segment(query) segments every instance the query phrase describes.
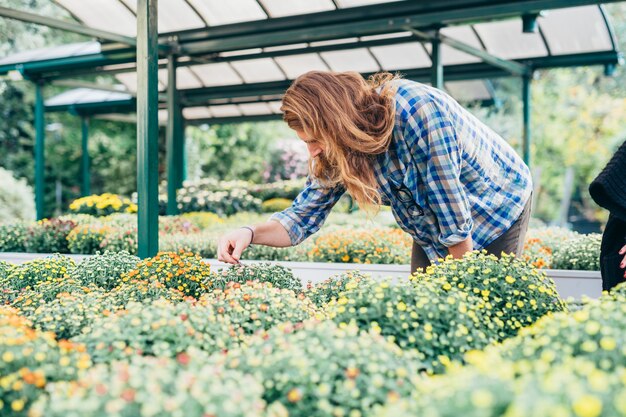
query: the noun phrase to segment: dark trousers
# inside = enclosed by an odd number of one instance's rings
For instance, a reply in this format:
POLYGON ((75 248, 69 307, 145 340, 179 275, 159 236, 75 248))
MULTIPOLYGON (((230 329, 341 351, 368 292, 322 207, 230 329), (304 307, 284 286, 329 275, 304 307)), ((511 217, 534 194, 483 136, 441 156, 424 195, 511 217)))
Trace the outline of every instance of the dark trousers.
POLYGON ((626 244, 626 222, 613 215, 610 215, 604 231, 601 246, 600 261, 603 290, 609 290, 618 284, 625 281, 625 272, 619 265, 624 257, 617 252, 626 244))
MULTIPOLYGON (((515 222, 511 226, 508 230, 483 249, 489 253, 500 257, 503 252, 508 254, 513 253, 517 256, 520 256, 523 250, 525 237, 530 219, 532 196, 526 204, 523 211, 515 222)), ((411 262, 411 273, 415 272, 419 268, 423 268, 432 265, 421 246, 413 242, 411 262)))

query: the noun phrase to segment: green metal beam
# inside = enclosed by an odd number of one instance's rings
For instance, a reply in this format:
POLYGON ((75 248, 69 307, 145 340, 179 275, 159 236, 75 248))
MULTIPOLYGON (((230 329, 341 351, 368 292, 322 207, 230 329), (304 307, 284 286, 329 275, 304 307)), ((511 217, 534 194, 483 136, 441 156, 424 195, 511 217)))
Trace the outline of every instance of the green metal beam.
POLYGON ((35 129, 36 133, 35 144, 35 199, 37 221, 45 218, 45 206, 44 201, 45 187, 45 113, 43 95, 43 82, 35 82, 35 129))
POLYGON ((136 93, 125 89, 121 90, 111 85, 104 85, 96 83, 82 81, 76 80, 55 80, 50 83, 51 85, 68 88, 82 88, 117 93, 122 93, 127 94, 132 96, 136 96, 136 93))
POLYGON ((523 115, 523 136, 522 140, 523 154, 523 159, 526 165, 530 166, 531 160, 530 148, 531 136, 531 105, 532 101, 531 94, 531 85, 532 77, 529 75, 522 77, 522 83, 523 115))
POLYGON ((43 25, 52 28, 59 29, 83 35, 114 42, 118 42, 129 45, 136 46, 136 41, 134 38, 121 35, 115 33, 92 28, 77 23, 65 21, 22 11, 0 6, 0 17, 18 20, 29 23, 43 25))
POLYGON ((88 117, 82 116, 81 119, 81 132, 82 130, 81 145, 82 152, 81 159, 81 196, 88 196, 91 194, 91 190, 90 183, 91 185, 90 170, 90 159, 88 147, 89 135, 89 121, 88 117))
POLYGON ((437 36, 431 40, 432 51, 431 52, 431 59, 432 63, 431 70, 431 85, 436 88, 441 90, 444 88, 443 79, 443 68, 441 52, 441 42, 437 36))
POLYGON ((176 197, 177 191, 182 184, 182 154, 181 143, 183 139, 181 134, 182 120, 182 113, 179 96, 177 89, 176 62, 176 57, 172 54, 168 59, 168 71, 167 104, 168 116, 166 130, 167 183, 167 194, 168 198, 166 212, 169 215, 173 215, 178 214, 178 210, 176 197))
POLYGON ((268 115, 245 116, 229 117, 214 118, 200 119, 193 119, 185 121, 189 125, 214 124, 227 124, 249 122, 258 122, 278 120, 282 119, 282 114, 270 114, 268 115))
POLYGON ((444 35, 438 32, 436 34, 430 35, 427 33, 411 28, 410 31, 420 38, 426 40, 433 42, 433 51, 436 38, 442 43, 458 50, 479 58, 486 63, 490 64, 498 68, 501 68, 509 72, 513 75, 522 76, 529 74, 531 70, 528 66, 512 60, 508 60, 497 57, 484 50, 479 49, 465 43, 444 35))
MULTIPOLYGON (((506 18, 558 8, 597 4, 595 0, 527 0, 523 1, 505 0, 440 0, 434 2, 403 1, 386 4, 384 8, 379 5, 358 7, 298 16, 293 16, 168 33, 161 35, 164 42, 173 37, 179 40, 182 50, 182 55, 208 55, 207 59, 220 59, 216 57, 219 52, 333 39, 398 32, 403 31, 407 27, 412 27, 422 31, 432 29, 437 26, 465 24, 506 18)), ((53 74, 44 66, 37 68, 24 67, 26 71, 46 72, 46 76, 63 77, 63 67, 53 74)), ((134 62, 134 56, 127 56, 117 62, 134 62)), ((91 65, 107 65, 106 61, 94 60, 91 65)), ((106 54, 112 54, 116 48, 112 48, 106 54)), ((4 70, 0 66, 0 74, 4 70)))
POLYGON ((157 67, 158 61, 157 14, 157 0, 138 0, 137 7, 137 61, 138 65, 137 76, 138 81, 137 98, 137 153, 138 229, 138 254, 140 258, 153 257, 158 251, 158 119, 158 80, 157 67))

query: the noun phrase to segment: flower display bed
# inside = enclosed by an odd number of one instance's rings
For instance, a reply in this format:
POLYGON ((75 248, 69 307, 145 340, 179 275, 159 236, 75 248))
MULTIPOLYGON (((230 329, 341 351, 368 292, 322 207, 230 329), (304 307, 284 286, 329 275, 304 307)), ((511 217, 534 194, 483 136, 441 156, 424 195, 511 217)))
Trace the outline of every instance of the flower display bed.
MULTIPOLYGON (((383 278, 388 277, 395 280, 408 278, 410 271, 410 265, 337 263, 276 261, 275 263, 291 270, 294 276, 305 285, 310 282, 314 284, 321 282, 336 274, 357 270, 363 273, 368 274, 374 278, 383 278)), ((583 296, 598 298, 602 292, 602 284, 600 271, 555 270, 551 269, 544 269, 545 274, 555 282, 557 290, 562 298, 572 297, 579 299, 583 296)), ((50 254, 20 253, 0 253, 0 261, 16 263, 21 263, 31 260, 50 256, 50 254)), ((228 267, 229 265, 213 259, 204 259, 210 264, 212 269, 217 271, 228 267)), ((78 261, 94 255, 65 255, 78 261)), ((261 264, 266 261, 243 260, 243 265, 249 265, 261 264)))
POLYGON ((218 269, 190 251, 165 252, 143 261, 126 252, 108 252, 84 258, 55 255, 10 263, 0 259, 0 415, 9 417, 84 416, 230 417, 235 416, 369 417, 405 415, 452 416, 463 415, 552 417, 559 414, 581 417, 625 416, 626 345, 626 284, 596 300, 586 299, 573 306, 560 297, 553 281, 525 260, 473 252, 459 260, 448 258, 405 279, 373 278, 361 272, 346 271, 327 279, 307 284, 284 265, 246 262, 238 266, 218 269))

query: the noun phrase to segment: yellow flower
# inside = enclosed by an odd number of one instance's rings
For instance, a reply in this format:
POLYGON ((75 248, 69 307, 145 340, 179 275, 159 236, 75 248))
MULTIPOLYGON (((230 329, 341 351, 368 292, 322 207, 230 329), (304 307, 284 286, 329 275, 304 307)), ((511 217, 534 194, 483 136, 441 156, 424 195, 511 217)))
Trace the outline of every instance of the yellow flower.
POLYGON ((580 417, 597 417, 601 415, 602 409, 602 403, 600 399, 592 395, 582 395, 574 402, 573 406, 573 410, 576 415, 580 417))
POLYGON ((515 278, 513 278, 513 277, 509 275, 505 277, 505 281, 510 284, 514 283, 515 282, 515 278))
POLYGON ((2 356, 2 360, 5 362, 12 362, 14 358, 14 354, 12 352, 8 351, 6 352, 4 352, 2 356))
POLYGON ((407 309, 407 305, 403 302, 401 301, 397 304, 396 308, 400 311, 406 311, 407 309))
POLYGON ((604 337, 599 341, 600 346, 603 350, 610 351, 614 350, 616 347, 616 342, 614 338, 608 337, 604 337))
POLYGON ((17 400, 12 401, 11 405, 11 409, 16 412, 22 411, 24 409, 25 401, 21 399, 17 400))

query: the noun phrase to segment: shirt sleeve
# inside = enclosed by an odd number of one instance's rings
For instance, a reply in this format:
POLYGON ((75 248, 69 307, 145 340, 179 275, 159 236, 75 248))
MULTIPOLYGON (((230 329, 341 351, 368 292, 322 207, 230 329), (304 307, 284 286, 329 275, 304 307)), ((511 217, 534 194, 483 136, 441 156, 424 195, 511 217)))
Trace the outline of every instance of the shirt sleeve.
POLYGON ((317 180, 309 178, 303 190, 296 198, 291 206, 283 211, 272 215, 269 219, 279 222, 287 231, 291 240, 291 244, 295 246, 320 229, 332 208, 346 190, 343 186, 329 187, 323 187, 317 180))
POLYGON ((437 101, 433 100, 421 106, 408 120, 405 131, 405 135, 412 136, 425 161, 425 169, 420 169, 420 174, 426 187, 427 201, 437 220, 439 229, 438 241, 446 247, 454 246, 471 236, 473 224, 469 202, 461 180, 462 150, 455 130, 455 126, 448 113, 437 101))

